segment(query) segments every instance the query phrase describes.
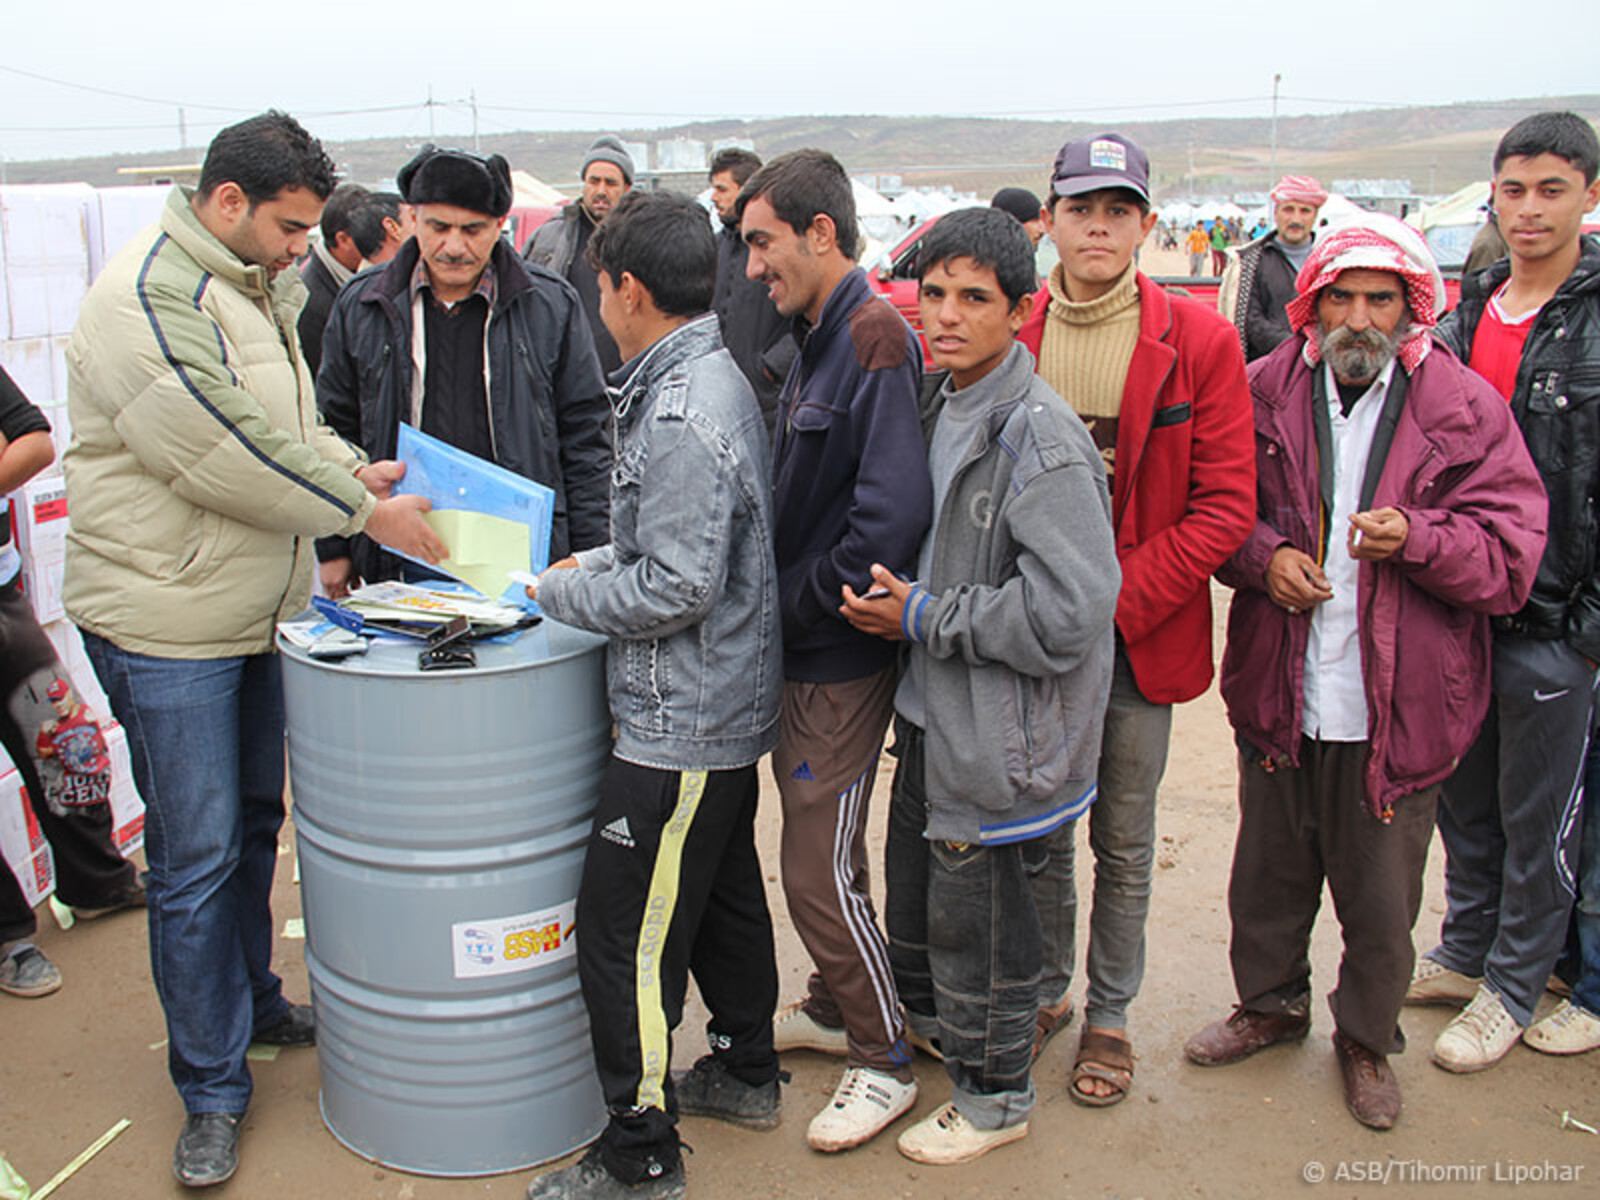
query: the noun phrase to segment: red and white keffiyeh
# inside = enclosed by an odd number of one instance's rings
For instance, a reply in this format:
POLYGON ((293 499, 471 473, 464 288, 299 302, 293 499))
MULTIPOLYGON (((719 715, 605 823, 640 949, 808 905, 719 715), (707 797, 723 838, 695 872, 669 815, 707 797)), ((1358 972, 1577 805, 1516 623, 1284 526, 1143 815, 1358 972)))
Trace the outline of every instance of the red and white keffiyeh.
MULTIPOLYGON (((1432 346, 1430 332, 1443 312, 1445 297, 1443 278, 1422 235, 1398 219, 1380 213, 1364 213, 1354 222, 1322 231, 1296 279, 1297 295, 1285 308, 1292 329, 1298 333, 1316 325, 1318 296, 1346 270, 1366 269, 1396 273, 1404 280, 1410 315, 1410 327, 1395 355, 1409 373, 1417 367, 1432 346)), ((1321 360, 1314 336, 1306 338, 1306 358, 1313 365, 1321 360)))
POLYGON ((1313 176, 1305 175, 1287 175, 1280 179, 1270 193, 1270 199, 1274 205, 1289 201, 1304 203, 1319 208, 1328 200, 1328 193, 1313 176))

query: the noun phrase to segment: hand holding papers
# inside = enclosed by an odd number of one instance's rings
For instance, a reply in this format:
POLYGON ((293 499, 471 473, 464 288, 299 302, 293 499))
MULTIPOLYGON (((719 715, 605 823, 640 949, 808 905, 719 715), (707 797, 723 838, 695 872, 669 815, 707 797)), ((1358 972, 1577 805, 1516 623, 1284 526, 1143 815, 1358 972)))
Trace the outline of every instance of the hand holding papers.
MULTIPOLYGON (((507 583, 510 570, 538 573, 547 563, 555 494, 550 489, 451 446, 408 425, 400 425, 397 454, 406 471, 392 486, 395 496, 424 496, 433 506, 427 518, 435 534, 448 543, 449 556, 434 565, 494 598, 510 592, 509 601, 521 603, 521 588, 507 583)), ((427 561, 407 553, 414 561, 427 561)))

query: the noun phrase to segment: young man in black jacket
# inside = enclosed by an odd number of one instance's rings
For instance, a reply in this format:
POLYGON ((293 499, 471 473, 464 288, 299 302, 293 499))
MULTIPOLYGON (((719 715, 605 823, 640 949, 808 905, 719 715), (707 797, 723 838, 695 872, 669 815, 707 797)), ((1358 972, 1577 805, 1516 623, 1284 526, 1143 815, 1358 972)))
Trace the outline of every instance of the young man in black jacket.
POLYGON ((717 272, 713 307, 721 327, 723 341, 754 389, 770 439, 775 426, 779 394, 797 352, 790 320, 781 314, 768 296, 766 287, 747 275, 748 250, 740 235, 736 201, 744 184, 763 162, 752 152, 732 146, 716 153, 708 170, 713 206, 722 226, 717 235, 717 272))
POLYGON ((1434 1043, 1433 1062, 1452 1072, 1473 1072, 1493 1066, 1521 1039, 1561 950, 1574 897, 1584 758, 1591 727, 1600 639, 1600 568, 1594 506, 1600 495, 1600 242, 1580 236, 1583 214, 1600 202, 1600 144, 1588 122, 1573 113, 1548 112, 1525 118, 1504 135, 1494 156, 1494 206, 1511 255, 1464 282, 1461 306, 1438 329, 1442 339, 1507 398, 1549 495, 1549 540, 1530 599, 1519 613, 1494 620, 1493 697, 1481 734, 1445 787, 1438 821, 1447 852, 1447 911, 1439 946, 1417 961, 1408 1003, 1468 1003, 1434 1043))

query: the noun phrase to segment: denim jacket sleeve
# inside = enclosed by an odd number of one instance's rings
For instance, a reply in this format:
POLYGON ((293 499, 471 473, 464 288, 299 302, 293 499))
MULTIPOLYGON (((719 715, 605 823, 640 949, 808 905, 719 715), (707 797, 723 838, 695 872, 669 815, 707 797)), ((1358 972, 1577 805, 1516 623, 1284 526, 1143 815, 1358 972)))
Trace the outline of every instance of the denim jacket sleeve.
POLYGON ((624 452, 617 464, 618 488, 638 487, 638 495, 632 507, 637 519, 627 546, 613 544, 613 554, 584 560, 574 569, 551 572, 540 585, 539 604, 551 616, 615 638, 641 639, 666 637, 701 621, 721 593, 728 566, 729 537, 737 496, 732 457, 718 444, 715 434, 690 417, 656 418, 642 462, 624 452))

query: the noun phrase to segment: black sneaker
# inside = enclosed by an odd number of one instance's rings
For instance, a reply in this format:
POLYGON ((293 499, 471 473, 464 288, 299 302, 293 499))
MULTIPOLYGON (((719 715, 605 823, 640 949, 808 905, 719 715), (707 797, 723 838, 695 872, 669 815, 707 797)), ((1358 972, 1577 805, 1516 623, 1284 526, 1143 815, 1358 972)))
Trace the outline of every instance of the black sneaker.
POLYGON ((245 1114, 241 1113, 206 1113, 189 1115, 175 1147, 173 1158, 173 1173, 180 1183, 191 1188, 214 1186, 225 1182, 232 1177, 238 1167, 238 1146, 240 1127, 245 1114))
POLYGON ((147 907, 147 894, 141 878, 136 877, 134 881, 107 899, 102 904, 92 907, 72 906, 72 912, 77 919, 92 920, 120 911, 137 908, 142 909, 147 907))
POLYGON ((601 1148, 597 1142, 576 1165, 540 1176, 531 1182, 526 1193, 528 1200, 678 1200, 685 1195, 686 1185, 681 1158, 670 1168, 653 1159, 647 1164, 645 1176, 637 1183, 629 1184, 611 1173, 603 1164, 601 1148))
POLYGON ((251 1040, 257 1044, 284 1047, 309 1047, 316 1043, 316 1028, 313 1008, 309 1005, 290 1004, 284 1017, 270 1025, 255 1030, 251 1040))
POLYGON ((780 1123, 780 1076, 763 1085, 751 1085, 734 1076, 715 1055, 704 1055, 686 1072, 676 1072, 673 1076, 678 1111, 684 1115, 714 1118, 750 1129, 770 1130, 780 1123))

